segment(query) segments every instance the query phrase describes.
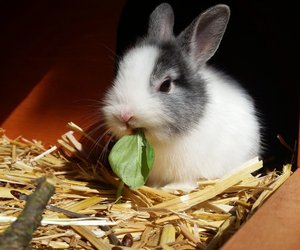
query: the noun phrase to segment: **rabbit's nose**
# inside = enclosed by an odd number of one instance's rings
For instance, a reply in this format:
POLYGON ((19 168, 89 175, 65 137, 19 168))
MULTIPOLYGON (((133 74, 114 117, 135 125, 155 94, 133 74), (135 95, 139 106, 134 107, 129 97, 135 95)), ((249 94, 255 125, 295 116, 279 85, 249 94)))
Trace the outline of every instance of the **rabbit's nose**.
POLYGON ((133 117, 133 113, 129 111, 123 111, 122 113, 121 111, 119 118, 121 122, 128 123, 132 118, 133 117))

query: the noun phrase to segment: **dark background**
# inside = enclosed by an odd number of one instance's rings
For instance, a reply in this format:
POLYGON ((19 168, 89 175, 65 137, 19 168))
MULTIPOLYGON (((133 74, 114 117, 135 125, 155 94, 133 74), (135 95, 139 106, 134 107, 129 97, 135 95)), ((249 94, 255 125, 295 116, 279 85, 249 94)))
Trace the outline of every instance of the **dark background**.
POLYGON ((231 10, 231 17, 221 44, 215 56, 210 60, 211 64, 224 71, 235 78, 245 87, 255 100, 256 104, 263 126, 263 137, 265 150, 264 155, 265 161, 270 167, 290 161, 293 154, 282 145, 277 138, 277 134, 281 135, 291 147, 294 147, 298 133, 300 85, 299 76, 299 30, 296 10, 296 6, 279 1, 211 1, 200 0, 177 1, 147 1, 129 0, 120 19, 116 53, 121 56, 123 51, 133 45, 137 36, 143 36, 147 30, 148 16, 157 5, 162 2, 167 2, 171 4, 175 13, 175 22, 174 33, 178 34, 196 17, 205 9, 219 3, 228 4, 231 10))

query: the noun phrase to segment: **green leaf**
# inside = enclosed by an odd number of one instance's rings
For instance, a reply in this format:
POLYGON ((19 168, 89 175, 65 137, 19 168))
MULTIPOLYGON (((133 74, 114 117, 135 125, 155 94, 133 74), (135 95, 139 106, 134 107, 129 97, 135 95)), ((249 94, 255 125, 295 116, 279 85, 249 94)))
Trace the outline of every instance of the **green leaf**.
POLYGON ((154 159, 154 151, 152 146, 148 142, 142 132, 137 134, 124 136, 116 142, 109 155, 109 162, 114 173, 128 186, 133 189, 136 189, 144 185, 148 177, 153 165, 154 159))
POLYGON ((154 161, 154 150, 151 144, 149 144, 144 135, 145 134, 141 134, 143 141, 142 161, 142 172, 144 172, 144 175, 148 177, 152 168, 154 161))

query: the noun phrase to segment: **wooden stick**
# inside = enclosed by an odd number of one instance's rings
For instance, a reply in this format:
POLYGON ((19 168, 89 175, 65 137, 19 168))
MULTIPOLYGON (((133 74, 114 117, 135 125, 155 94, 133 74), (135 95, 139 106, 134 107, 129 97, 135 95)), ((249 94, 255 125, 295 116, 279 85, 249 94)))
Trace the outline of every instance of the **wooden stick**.
POLYGON ((52 195, 54 194, 55 188, 45 177, 39 179, 39 182, 34 193, 28 197, 27 202, 22 212, 16 221, 12 223, 10 227, 0 236, 0 250, 11 249, 28 249, 32 236, 34 232, 40 224, 42 217, 43 211, 52 195))

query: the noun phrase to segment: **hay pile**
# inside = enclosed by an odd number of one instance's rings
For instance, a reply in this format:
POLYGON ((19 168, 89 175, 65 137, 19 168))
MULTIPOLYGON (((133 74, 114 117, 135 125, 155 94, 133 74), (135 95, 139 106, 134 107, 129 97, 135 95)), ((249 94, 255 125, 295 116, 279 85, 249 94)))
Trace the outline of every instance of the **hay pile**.
POLYGON ((0 232, 4 231, 23 209, 25 202, 21 197, 32 193, 36 186, 31 181, 42 176, 46 176, 54 181, 56 189, 44 213, 42 224, 35 233, 31 243, 31 248, 42 249, 146 249, 214 249, 223 244, 225 240, 241 226, 253 213, 291 174, 291 165, 284 166, 282 172, 271 172, 254 176, 250 174, 262 168, 262 162, 257 159, 252 160, 233 173, 219 180, 199 182, 199 189, 187 194, 182 191, 169 192, 144 186, 138 190, 125 189, 122 199, 116 201, 116 187, 119 181, 99 162, 95 164, 90 162, 80 151, 81 144, 77 141, 73 133, 79 136, 87 136, 76 124, 70 123, 71 131, 62 136, 57 145, 46 149, 41 141, 31 141, 21 137, 10 139, 5 135, 4 131, 0 130, 0 232))

